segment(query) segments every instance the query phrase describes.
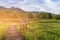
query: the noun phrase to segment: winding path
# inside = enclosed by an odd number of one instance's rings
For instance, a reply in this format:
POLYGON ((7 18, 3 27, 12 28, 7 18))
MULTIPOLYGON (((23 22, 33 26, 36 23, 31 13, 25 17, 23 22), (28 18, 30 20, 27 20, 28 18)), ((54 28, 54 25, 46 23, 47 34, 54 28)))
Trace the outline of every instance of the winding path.
POLYGON ((8 28, 8 30, 6 34, 5 40, 23 40, 22 36, 17 29, 15 25, 10 25, 8 28))

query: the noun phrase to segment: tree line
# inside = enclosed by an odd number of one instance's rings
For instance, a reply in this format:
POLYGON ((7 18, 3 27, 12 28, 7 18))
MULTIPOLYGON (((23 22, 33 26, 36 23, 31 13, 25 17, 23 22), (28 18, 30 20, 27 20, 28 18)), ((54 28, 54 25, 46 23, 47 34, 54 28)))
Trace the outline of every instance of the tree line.
POLYGON ((59 14, 55 14, 47 12, 38 12, 40 13, 37 12, 35 13, 28 13, 28 18, 31 19, 53 19, 60 20, 60 15, 59 14))

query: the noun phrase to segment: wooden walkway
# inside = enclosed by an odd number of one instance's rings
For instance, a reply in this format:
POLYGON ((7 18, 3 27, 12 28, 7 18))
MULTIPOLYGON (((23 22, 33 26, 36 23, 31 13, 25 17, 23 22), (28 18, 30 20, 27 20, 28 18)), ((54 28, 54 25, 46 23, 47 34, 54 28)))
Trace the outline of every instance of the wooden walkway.
POLYGON ((22 36, 17 29, 15 25, 10 25, 8 28, 8 30, 6 34, 5 40, 23 40, 22 36))

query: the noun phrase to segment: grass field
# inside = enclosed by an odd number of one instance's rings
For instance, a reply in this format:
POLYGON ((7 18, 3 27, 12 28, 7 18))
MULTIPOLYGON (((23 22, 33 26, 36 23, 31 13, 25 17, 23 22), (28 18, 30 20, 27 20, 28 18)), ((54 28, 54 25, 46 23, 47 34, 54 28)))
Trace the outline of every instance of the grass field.
MULTIPOLYGON (((18 28, 21 33, 22 31, 22 33, 25 38, 25 40, 60 40, 60 20, 32 20, 32 22, 28 24, 23 26, 24 25, 18 25, 17 28, 18 28)), ((8 27, 8 25, 2 24, 0 24, 0 40, 3 40, 7 31, 8 27)))
POLYGON ((7 32, 8 26, 4 24, 0 24, 0 40, 4 40, 6 32, 7 32))
POLYGON ((26 30, 22 30, 25 31, 23 33, 25 37, 25 40, 60 40, 60 20, 36 20, 32 21, 32 23, 28 24, 26 30))

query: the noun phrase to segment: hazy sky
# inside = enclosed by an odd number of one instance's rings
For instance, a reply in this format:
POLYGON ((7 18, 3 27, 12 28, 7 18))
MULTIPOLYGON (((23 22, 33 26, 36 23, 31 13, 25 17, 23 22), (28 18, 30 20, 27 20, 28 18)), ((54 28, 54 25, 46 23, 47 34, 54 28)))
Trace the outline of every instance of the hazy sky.
POLYGON ((7 8, 12 7, 17 7, 27 11, 47 11, 55 13, 60 13, 60 0, 0 0, 0 6, 9 7, 7 8))

